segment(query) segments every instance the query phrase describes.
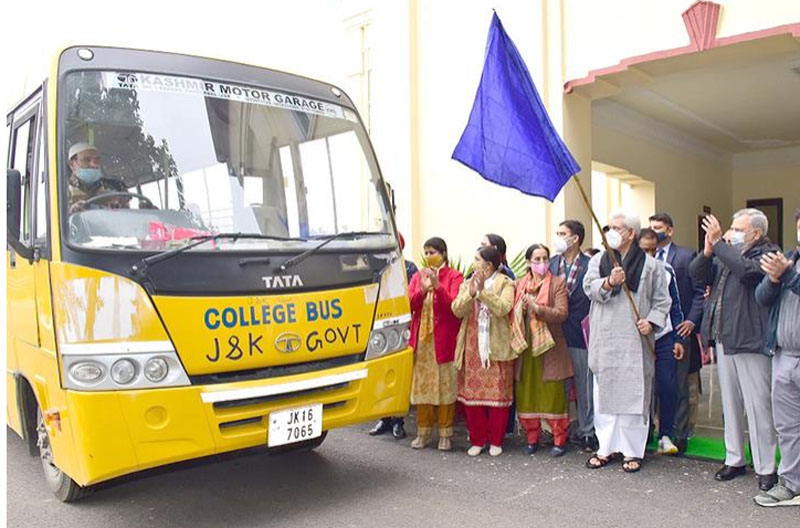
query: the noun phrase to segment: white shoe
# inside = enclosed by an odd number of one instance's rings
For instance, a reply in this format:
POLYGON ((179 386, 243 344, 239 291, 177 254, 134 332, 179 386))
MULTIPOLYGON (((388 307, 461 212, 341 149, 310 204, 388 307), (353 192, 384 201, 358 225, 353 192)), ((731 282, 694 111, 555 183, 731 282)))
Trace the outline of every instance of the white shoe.
POLYGON ((498 446, 490 445, 489 452, 490 456, 494 457, 498 456, 502 454, 503 450, 501 446, 498 446))
POLYGON ((668 436, 663 436, 658 442, 657 454, 661 454, 670 455, 674 455, 678 453, 678 448, 676 447, 668 436))
POLYGON ((471 446, 468 450, 467 452, 468 456, 473 457, 477 456, 481 454, 483 450, 483 446, 471 446))

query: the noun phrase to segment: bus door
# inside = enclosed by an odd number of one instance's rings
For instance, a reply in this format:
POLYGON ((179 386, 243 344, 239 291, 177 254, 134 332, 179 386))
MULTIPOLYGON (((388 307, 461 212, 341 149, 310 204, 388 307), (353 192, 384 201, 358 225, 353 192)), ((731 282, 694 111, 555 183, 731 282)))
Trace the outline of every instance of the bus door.
MULTIPOLYGON (((27 353, 33 353, 40 345, 37 311, 36 286, 37 271, 40 254, 37 248, 36 212, 38 173, 47 173, 41 165, 38 150, 41 146, 41 97, 36 95, 11 115, 8 121, 10 126, 7 174, 7 309, 7 423, 22 434, 22 417, 16 412, 18 397, 15 375, 20 372, 20 359, 27 353)), ((40 221, 39 230, 46 233, 46 221, 40 221)), ((46 211, 43 205, 39 214, 46 219, 46 211)), ((49 288, 45 293, 49 296, 49 288)))

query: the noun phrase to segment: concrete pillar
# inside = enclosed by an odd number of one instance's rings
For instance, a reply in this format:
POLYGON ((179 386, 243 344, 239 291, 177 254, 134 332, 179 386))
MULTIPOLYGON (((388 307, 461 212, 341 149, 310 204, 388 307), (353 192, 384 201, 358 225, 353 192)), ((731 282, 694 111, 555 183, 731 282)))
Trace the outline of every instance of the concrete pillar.
MULTIPOLYGON (((545 70, 545 81, 540 89, 540 94, 546 106, 552 122, 581 168, 579 176, 587 194, 591 198, 591 163, 592 159, 591 138, 591 101, 577 94, 565 95, 563 89, 566 78, 566 60, 564 42, 565 21, 564 16, 564 0, 543 0, 542 5, 543 62, 545 70)), ((553 204, 547 204, 547 242, 551 245, 557 225, 565 219, 577 219, 584 223, 586 230, 586 246, 591 246, 591 216, 574 181, 569 181, 553 204)))
MULTIPOLYGON (((591 200, 592 184, 591 174, 592 170, 592 137, 591 114, 591 101, 580 95, 573 93, 568 95, 562 94, 564 101, 564 120, 563 137, 572 154, 581 168, 578 177, 587 195, 591 200)), ((593 241, 592 230, 593 221, 589 210, 581 196, 576 181, 570 181, 561 192, 564 200, 564 218, 579 220, 584 224, 586 231, 585 247, 596 247, 600 245, 600 241, 593 241)), ((599 222, 604 223, 605 219, 600 218, 599 222)))

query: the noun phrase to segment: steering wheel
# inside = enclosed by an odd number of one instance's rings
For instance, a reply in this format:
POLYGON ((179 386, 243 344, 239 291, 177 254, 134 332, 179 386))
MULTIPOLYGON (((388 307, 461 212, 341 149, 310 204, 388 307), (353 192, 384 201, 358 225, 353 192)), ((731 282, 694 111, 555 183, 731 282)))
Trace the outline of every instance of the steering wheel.
POLYGON ((115 191, 102 194, 85 200, 85 208, 99 208, 98 202, 106 201, 113 198, 124 197, 134 197, 145 203, 149 209, 156 209, 156 208, 150 199, 142 194, 122 191, 115 191))

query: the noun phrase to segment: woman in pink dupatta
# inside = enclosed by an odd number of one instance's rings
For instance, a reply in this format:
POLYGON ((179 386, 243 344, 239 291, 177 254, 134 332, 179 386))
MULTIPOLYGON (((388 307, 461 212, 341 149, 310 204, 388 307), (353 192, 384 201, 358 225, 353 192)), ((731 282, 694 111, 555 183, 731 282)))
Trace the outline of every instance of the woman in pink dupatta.
POLYGON ((518 418, 526 433, 527 443, 523 450, 528 456, 537 451, 541 433, 541 420, 546 419, 552 431, 555 445, 551 451, 551 456, 562 456, 566 450, 568 438, 568 401, 563 381, 574 375, 562 326, 568 315, 569 298, 565 280, 549 272, 549 248, 540 244, 533 244, 526 252, 529 269, 528 273, 517 281, 515 299, 513 329, 514 341, 521 344, 523 338, 525 350, 518 360, 517 370, 516 397, 518 418))

